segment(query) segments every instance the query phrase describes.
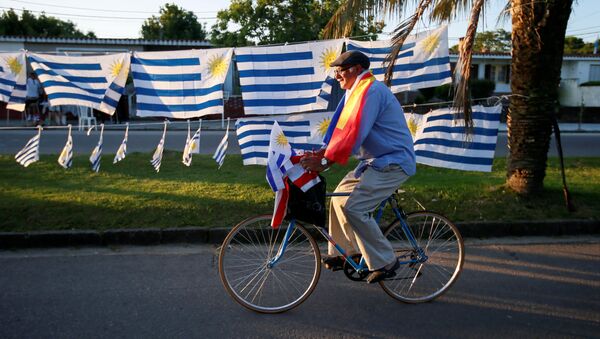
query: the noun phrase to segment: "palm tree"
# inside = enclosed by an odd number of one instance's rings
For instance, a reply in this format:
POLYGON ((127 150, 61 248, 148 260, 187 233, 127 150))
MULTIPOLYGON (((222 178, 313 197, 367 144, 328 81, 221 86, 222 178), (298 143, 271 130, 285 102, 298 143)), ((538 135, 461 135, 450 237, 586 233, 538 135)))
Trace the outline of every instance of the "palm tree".
MULTIPOLYGON (((565 34, 573 0, 510 0, 505 7, 505 12, 512 17, 512 39, 511 88, 513 96, 510 101, 507 124, 508 132, 509 157, 507 168, 507 186, 520 194, 529 195, 542 191, 547 163, 547 156, 553 124, 558 107, 558 92, 565 34)), ((431 22, 448 22, 462 13, 470 12, 469 26, 459 48, 460 54, 455 73, 455 107, 464 113, 467 128, 472 125, 470 113, 469 83, 472 48, 480 13, 484 10, 487 0, 416 0, 416 12, 396 28, 392 40, 392 52, 388 57, 388 75, 390 75, 396 55, 405 39, 427 10, 431 22)), ((353 20, 357 13, 365 13, 378 16, 387 15, 399 17, 409 1, 403 0, 346 0, 333 16, 325 29, 325 36, 332 37, 347 36, 354 25, 353 20)))

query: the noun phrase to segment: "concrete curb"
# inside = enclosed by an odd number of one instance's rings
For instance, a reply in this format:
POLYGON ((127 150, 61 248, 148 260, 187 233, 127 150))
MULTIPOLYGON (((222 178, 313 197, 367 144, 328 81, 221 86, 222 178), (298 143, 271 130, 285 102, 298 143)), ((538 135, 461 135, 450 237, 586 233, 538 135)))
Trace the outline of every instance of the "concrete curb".
MULTIPOLYGON (((118 229, 103 231, 86 230, 14 232, 0 232, 0 249, 37 248, 62 247, 102 246, 131 245, 155 245, 180 243, 199 244, 220 244, 231 228, 215 228, 185 227, 183 228, 153 229, 118 229)), ((585 234, 600 234, 600 220, 555 220, 553 221, 530 221, 502 222, 464 222, 456 224, 464 238, 481 238, 515 236, 555 236, 585 234)))

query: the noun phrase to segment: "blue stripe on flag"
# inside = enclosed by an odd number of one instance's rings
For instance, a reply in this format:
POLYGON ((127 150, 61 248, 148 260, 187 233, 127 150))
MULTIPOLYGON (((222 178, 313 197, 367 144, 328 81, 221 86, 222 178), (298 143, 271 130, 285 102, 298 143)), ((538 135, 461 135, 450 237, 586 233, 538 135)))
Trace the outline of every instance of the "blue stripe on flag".
POLYGON ((449 70, 438 73, 426 74, 412 77, 395 79, 392 80, 392 86, 396 86, 410 84, 416 84, 421 82, 445 79, 451 77, 451 71, 449 70))
POLYGON ((312 60, 313 56, 311 51, 307 51, 303 52, 284 53, 270 54, 246 54, 236 56, 236 63, 253 62, 273 62, 282 61, 305 60, 312 60))
POLYGON ((41 64, 43 64, 52 69, 73 70, 82 70, 97 71, 101 71, 102 69, 100 64, 96 63, 79 64, 77 63, 64 63, 52 62, 43 60, 30 56, 30 59, 34 62, 41 64))
POLYGON ((138 110, 154 111, 171 112, 176 112, 195 111, 204 109, 210 107, 215 107, 222 106, 223 100, 219 99, 212 100, 206 101, 202 103, 196 104, 168 105, 161 104, 141 103, 138 102, 137 107, 138 110))
POLYGON ((25 91, 26 89, 26 85, 24 84, 17 84, 14 86, 15 90, 21 90, 25 91))
MULTIPOLYGON (((405 52, 398 55, 397 59, 409 57, 414 56, 414 51, 412 50, 405 52)), ((370 56, 369 59, 371 63, 380 62, 381 62, 385 61, 385 57, 378 57, 370 56)))
POLYGON ((267 159, 268 155, 268 152, 249 152, 247 153, 242 153, 242 159, 244 160, 252 158, 262 158, 267 159))
MULTIPOLYGON (((473 112, 471 117, 475 120, 481 120, 490 121, 494 122, 499 121, 500 114, 489 113, 479 112, 473 112)), ((426 118, 428 122, 442 120, 447 120, 451 121, 455 119, 462 119, 463 113, 450 113, 446 114, 442 114, 426 118)))
POLYGON ((11 91, 3 89, 0 89, 0 95, 4 95, 8 97, 10 97, 11 93, 11 91))
MULTIPOLYGON (((254 130, 249 130, 239 134, 237 139, 242 139, 248 136, 263 135, 269 136, 271 130, 263 129, 252 129, 254 130)), ((310 131, 284 131, 284 135, 289 138, 300 137, 310 137, 310 131)))
POLYGON ((57 92, 59 93, 54 93, 48 94, 48 99, 50 100, 67 98, 88 101, 95 103, 100 103, 101 99, 91 96, 73 93, 65 93, 57 92))
MULTIPOLYGON (((464 134, 464 127, 460 126, 456 127, 442 126, 431 126, 423 129, 423 133, 436 132, 452 133, 459 134, 464 134)), ((489 136, 497 136, 498 128, 492 129, 488 129, 484 128, 474 127, 473 132, 474 135, 489 136)))
POLYGON ((17 97, 13 96, 10 98, 10 102, 13 103, 25 103, 25 98, 23 97, 17 97))
POLYGON ((187 97, 202 96, 210 94, 221 90, 221 83, 208 88, 184 89, 171 90, 167 90, 139 87, 141 88, 136 88, 136 95, 141 95, 161 97, 187 97))
POLYGON ((147 66, 162 66, 166 67, 179 66, 197 66, 201 64, 199 58, 189 58, 167 59, 148 59, 132 57, 131 62, 133 64, 137 64, 147 66))
POLYGON ((107 80, 103 77, 90 77, 82 76, 62 75, 57 73, 52 70, 47 70, 39 68, 34 71, 39 75, 47 75, 57 77, 61 77, 68 80, 73 82, 86 83, 98 83, 105 84, 107 80))
POLYGON ((274 92, 291 91, 312 90, 321 88, 322 84, 321 82, 310 82, 308 83, 303 83, 281 84, 261 84, 249 85, 243 86, 243 92, 247 93, 252 92, 274 92))
POLYGON ((48 81, 41 82, 44 88, 49 89, 47 88, 56 87, 67 87, 80 89, 92 94, 98 95, 102 95, 106 92, 104 91, 106 90, 102 89, 84 88, 75 84, 71 82, 65 82, 52 80, 48 80, 48 81))
POLYGON ((108 96, 105 96, 102 101, 104 102, 108 105, 112 107, 116 108, 118 104, 118 101, 113 99, 108 96))
POLYGON ((0 84, 1 84, 13 87, 14 85, 15 87, 15 81, 3 78, 0 78, 0 84))
POLYGON ((443 146, 457 148, 473 150, 485 150, 494 151, 496 147, 496 143, 484 143, 464 141, 451 140, 434 138, 422 138, 415 141, 414 145, 426 144, 443 146))
POLYGON ((464 156, 459 156, 448 154, 444 154, 430 151, 420 150, 415 151, 416 156, 420 156, 428 158, 436 159, 461 164, 482 165, 486 165, 491 166, 493 162, 493 158, 470 157, 464 156))
MULTIPOLYGON (((274 124, 274 120, 249 120, 241 121, 241 120, 237 122, 238 127, 239 126, 254 125, 254 124, 259 125, 272 125, 274 124)), ((307 120, 301 120, 297 121, 278 121, 279 126, 291 126, 289 127, 298 126, 310 126, 310 122, 307 120)), ((270 134, 270 131, 266 134, 270 134)))
POLYGON ((201 73, 181 74, 153 74, 138 72, 132 72, 132 77, 137 80, 152 81, 168 81, 172 82, 191 81, 201 81, 201 73))
MULTIPOLYGON (((389 54, 391 51, 391 47, 375 48, 367 48, 356 46, 348 43, 347 48, 348 51, 355 50, 361 51, 361 52, 369 54, 389 54)), ((410 49, 414 47, 415 47, 416 43, 412 42, 414 43, 407 43, 402 45, 401 51, 410 49)))
POLYGON ((125 90, 125 88, 121 86, 120 86, 114 82, 110 84, 109 89, 119 94, 124 94, 125 90))
POLYGON ((273 106, 280 107, 300 105, 310 104, 316 102, 316 97, 310 97, 308 98, 304 98, 282 99, 248 99, 243 102, 245 107, 252 107, 273 106))
MULTIPOLYGON (((310 75, 315 74, 313 67, 304 67, 302 68, 273 69, 255 69, 239 71, 240 78, 249 77, 285 77, 289 76, 310 75)), ((242 91, 244 91, 244 86, 242 86, 242 91)))
MULTIPOLYGON (((449 63, 449 57, 442 57, 438 58, 430 59, 424 62, 418 63, 398 64, 394 66, 394 72, 407 71, 413 71, 421 69, 425 67, 432 66, 443 65, 449 63)), ((376 68, 372 70, 374 75, 385 74, 385 68, 376 68)))

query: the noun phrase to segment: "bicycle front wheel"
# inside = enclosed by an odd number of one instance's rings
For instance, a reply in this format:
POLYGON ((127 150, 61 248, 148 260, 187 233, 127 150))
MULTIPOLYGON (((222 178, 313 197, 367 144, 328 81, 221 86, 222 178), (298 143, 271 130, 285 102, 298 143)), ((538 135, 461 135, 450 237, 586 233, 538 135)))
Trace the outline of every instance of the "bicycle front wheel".
POLYGON ((261 215, 244 220, 233 228, 224 241, 220 250, 219 259, 219 271, 222 283, 230 296, 237 302, 243 306, 254 311, 264 313, 280 313, 291 309, 301 304, 312 293, 319 279, 321 267, 320 263, 321 259, 319 249, 315 241, 305 228, 297 223, 293 227, 287 245, 280 257, 276 260, 283 244, 287 228, 272 229, 270 225, 272 215, 261 215))
POLYGON ((413 245, 398 219, 383 233, 392 244, 397 257, 400 262, 413 262, 401 266, 396 272, 396 276, 379 283, 383 289, 392 297, 404 302, 413 303, 418 303, 430 301, 438 297, 447 291, 457 279, 462 269, 464 261, 464 247, 463 240, 456 226, 443 216, 432 212, 425 211, 408 214, 405 220, 407 228, 425 257, 421 256, 418 250, 413 245))

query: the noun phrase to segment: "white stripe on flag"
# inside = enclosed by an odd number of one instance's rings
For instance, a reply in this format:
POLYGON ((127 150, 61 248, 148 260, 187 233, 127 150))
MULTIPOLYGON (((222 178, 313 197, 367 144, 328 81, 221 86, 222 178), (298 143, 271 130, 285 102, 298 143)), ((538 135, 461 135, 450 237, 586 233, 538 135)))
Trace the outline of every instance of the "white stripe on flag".
POLYGON ((163 134, 156 149, 150 162, 158 174, 160 170, 162 159, 167 127, 167 121, 165 121, 164 126, 163 134))
POLYGON ((427 114, 424 118, 423 126, 419 130, 415 139, 415 152, 418 163, 439 167, 466 170, 491 172, 496 143, 501 110, 503 108, 499 105, 494 107, 472 106, 474 127, 472 135, 468 138, 464 131, 464 123, 461 119, 455 118, 455 114, 452 108, 438 109, 427 114))
MULTIPOLYGON (((409 36, 404 43, 395 63, 391 89, 395 93, 408 90, 415 90, 420 88, 435 87, 452 82, 449 55, 447 25, 434 30, 421 32, 415 35, 409 36)), ((359 50, 366 54, 371 60, 371 69, 377 80, 383 81, 386 70, 383 65, 383 61, 392 48, 390 40, 380 41, 363 41, 347 40, 348 50, 359 50)))
POLYGON ((101 161, 102 150, 103 144, 103 136, 104 124, 100 124, 101 128, 99 140, 97 145, 94 149, 89 159, 90 161, 92 170, 96 172, 99 172, 101 161))
POLYGON ((72 165, 73 152, 72 147, 73 149, 73 142, 71 133, 71 129, 72 127, 70 123, 68 126, 68 135, 66 143, 64 147, 59 156, 58 161, 59 165, 66 169, 69 169, 72 165))
POLYGON ((224 162, 225 157, 228 146, 228 142, 229 122, 230 122, 229 118, 228 118, 226 131, 224 136, 217 148, 213 156, 213 158, 217 163, 219 166, 218 168, 220 169, 224 162))
POLYGON ((125 133, 124 138, 117 151, 114 158, 113 163, 114 164, 122 160, 126 157, 127 152, 127 148, 128 134, 129 125, 130 124, 126 123, 126 129, 125 133))
POLYGON ((331 93, 331 86, 334 82, 332 69, 329 65, 341 52, 344 39, 332 40, 280 46, 236 48, 236 61, 239 72, 244 108, 246 115, 260 115, 283 114, 308 111, 322 109, 326 109, 331 93))

